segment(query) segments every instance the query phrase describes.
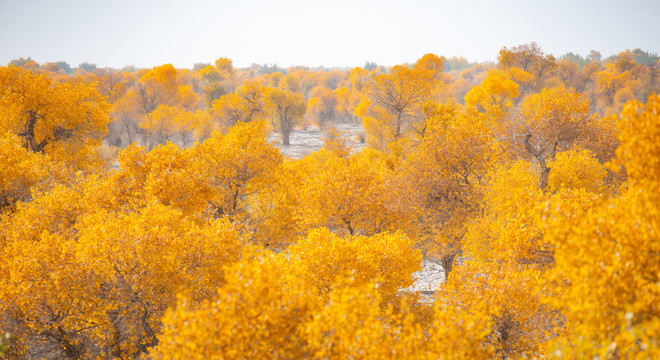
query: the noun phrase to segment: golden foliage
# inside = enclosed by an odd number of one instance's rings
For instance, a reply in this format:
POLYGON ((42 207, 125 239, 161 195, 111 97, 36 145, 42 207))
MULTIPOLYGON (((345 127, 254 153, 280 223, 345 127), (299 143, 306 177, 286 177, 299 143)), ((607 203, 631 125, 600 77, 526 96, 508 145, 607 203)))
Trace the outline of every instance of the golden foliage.
POLYGON ((212 110, 214 115, 224 127, 228 128, 239 122, 249 122, 253 120, 265 120, 272 109, 272 105, 266 93, 266 87, 255 81, 247 82, 240 87, 233 93, 225 95, 219 98, 212 103, 212 110))
POLYGON ((0 348, 5 358, 311 358, 326 359, 659 358, 660 350, 659 278, 660 170, 660 98, 651 92, 659 85, 657 64, 639 64, 640 50, 628 51, 601 62, 595 53, 575 63, 569 56, 557 62, 534 43, 501 50, 498 66, 482 64, 445 72, 445 58, 428 53, 411 65, 351 71, 267 67, 234 68, 231 59, 219 58, 214 65, 178 70, 169 64, 131 72, 100 69, 68 76, 55 63, 0 67, 0 333, 4 336, 0 348), (303 120, 324 125, 337 120, 352 122, 360 118, 367 133, 368 149, 353 149, 343 133, 329 129, 324 148, 301 159, 284 158, 265 136, 275 126, 285 136, 303 120), (410 286, 423 258, 441 262, 446 278, 429 301, 410 286), (104 150, 113 169, 106 169, 99 154, 104 150))
POLYGON ((304 166, 308 166, 308 178, 300 189, 301 203, 307 205, 300 209, 300 217, 307 228, 312 228, 324 226, 340 233, 353 235, 358 234, 370 235, 385 231, 394 231, 398 229, 406 229, 408 221, 407 217, 396 204, 394 194, 396 190, 387 179, 391 172, 383 160, 379 158, 370 157, 368 153, 355 154, 347 158, 339 157, 333 153, 323 149, 303 161, 304 166))
POLYGON ((92 169, 101 165, 93 151, 107 132, 109 105, 99 93, 95 84, 75 83, 56 83, 46 74, 38 74, 13 66, 0 67, 0 125, 3 131, 13 134, 19 138, 21 146, 31 152, 45 153, 70 165, 75 169, 92 169))
POLYGON ((561 308, 566 318, 566 334, 555 342, 555 356, 562 358, 580 358, 586 355, 607 358, 654 358, 660 354, 660 325, 657 305, 658 293, 658 275, 660 271, 658 240, 660 212, 658 194, 660 174, 657 169, 660 153, 656 138, 660 132, 659 99, 653 94, 645 107, 635 101, 627 103, 619 123, 621 145, 617 152, 617 162, 625 167, 628 177, 627 189, 618 197, 606 202, 586 215, 584 221, 577 224, 558 224, 546 238, 556 246, 557 266, 552 274, 555 285, 551 301, 561 308))

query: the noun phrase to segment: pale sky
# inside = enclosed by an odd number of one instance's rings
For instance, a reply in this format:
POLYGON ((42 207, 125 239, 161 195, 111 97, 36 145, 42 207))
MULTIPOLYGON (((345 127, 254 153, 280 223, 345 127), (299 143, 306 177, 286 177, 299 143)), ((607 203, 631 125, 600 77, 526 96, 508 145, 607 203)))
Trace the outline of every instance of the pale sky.
POLYGON ((495 61, 499 49, 536 41, 545 52, 558 56, 571 51, 585 56, 593 48, 606 57, 626 49, 638 48, 660 54, 660 0, 595 1, 563 0, 548 1, 496 0, 451 1, 437 0, 384 0, 372 1, 350 0, 319 1, 309 0, 238 0, 232 1, 188 0, 118 1, 70 0, 0 0, 0 65, 14 59, 28 56, 41 63, 64 60, 74 67, 83 61, 119 69, 127 65, 146 67, 170 63, 179 68, 190 68, 197 62, 210 63, 221 56, 232 59, 235 67, 246 67, 252 63, 265 64, 340 67, 362 66, 367 61, 389 66, 414 61, 428 52, 447 57, 464 56, 471 61, 495 61))

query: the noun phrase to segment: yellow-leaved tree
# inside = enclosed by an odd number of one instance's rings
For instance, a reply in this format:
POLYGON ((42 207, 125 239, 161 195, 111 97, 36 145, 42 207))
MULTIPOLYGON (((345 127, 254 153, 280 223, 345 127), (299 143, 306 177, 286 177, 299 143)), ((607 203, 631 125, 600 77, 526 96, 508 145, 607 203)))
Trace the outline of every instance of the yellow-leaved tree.
POLYGON ((66 83, 57 83, 46 74, 39 74, 14 66, 0 67, 0 128, 20 138, 20 145, 30 152, 49 154, 55 159, 77 168, 90 169, 100 166, 99 158, 95 156, 95 150, 107 132, 109 105, 104 97, 100 95, 95 85, 80 82, 66 83))
POLYGON ((39 194, 32 202, 21 204, 0 234, 1 241, 0 254, 6 260, 0 266, 3 290, 0 294, 0 326, 13 334, 9 355, 13 357, 51 357, 76 359, 80 358, 111 357, 125 358, 138 356, 154 345, 159 332, 163 311, 174 304, 177 294, 185 294, 193 302, 200 302, 212 296, 214 287, 223 283, 225 265, 238 259, 243 244, 233 227, 226 219, 205 221, 185 214, 174 207, 155 202, 130 201, 140 206, 116 206, 115 202, 141 195, 128 193, 121 199, 111 198, 123 178, 118 177, 103 181, 92 178, 73 187, 57 186, 47 193, 39 194))
POLYGON ((429 54, 417 61, 413 67, 395 66, 386 73, 372 77, 367 83, 364 90, 367 95, 356 109, 356 113, 362 118, 367 135, 369 144, 379 150, 387 150, 389 144, 399 141, 408 134, 414 134, 422 132, 424 121, 421 111, 421 104, 430 99, 440 82, 438 75, 442 69, 443 59, 431 54, 429 54))
POLYGON ((491 164, 502 160, 502 151, 491 139, 491 134, 482 117, 476 115, 471 111, 461 111, 456 104, 441 104, 428 102, 424 107, 427 115, 425 134, 417 146, 412 149, 396 172, 400 190, 397 195, 400 200, 408 204, 406 212, 411 217, 418 236, 419 245, 426 251, 426 256, 439 258, 445 271, 445 276, 449 276, 455 258, 461 254, 467 224, 482 211, 481 190, 487 170, 491 164))
POLYGON ((190 146, 197 135, 197 137, 204 137, 204 134, 208 132, 205 128, 207 125, 205 121, 205 114, 201 111, 193 112, 180 107, 165 105, 160 105, 148 114, 144 116, 139 126, 144 131, 143 135, 147 140, 149 149, 156 145, 165 145, 167 141, 174 141, 180 144, 184 147, 190 146))
POLYGON ((268 96, 275 109, 275 115, 273 119, 273 125, 280 133, 282 140, 282 144, 286 145, 290 145, 289 137, 291 132, 301 121, 307 109, 307 104, 302 95, 290 91, 273 88, 268 89, 268 96))
POLYGON ((588 136, 595 118, 589 112, 589 103, 585 96, 577 93, 573 89, 553 88, 543 90, 539 93, 529 95, 525 98, 517 115, 513 116, 510 121, 505 122, 502 131, 503 137, 512 142, 516 148, 535 160, 539 166, 540 188, 545 189, 547 185, 550 171, 546 161, 553 159, 558 151, 566 150, 588 136))
POLYGON ((16 203, 20 201, 24 201, 29 199, 32 187, 42 182, 48 173, 49 159, 48 155, 37 153, 32 153, 20 145, 20 140, 17 135, 0 131, 0 213, 14 210, 16 203))
POLYGON ((249 214, 249 198, 254 196, 274 185, 278 179, 277 170, 283 159, 278 150, 266 141, 265 123, 260 120, 250 122, 239 122, 232 127, 226 135, 216 132, 202 143, 191 149, 194 160, 195 173, 200 174, 201 178, 212 194, 209 203, 216 217, 227 217, 238 224, 242 224, 248 228, 253 220, 249 214))
POLYGON ((219 124, 224 128, 229 128, 239 122, 249 122, 253 120, 266 120, 271 113, 272 109, 272 104, 267 93, 266 87, 257 81, 248 81, 241 86, 233 93, 222 96, 215 100, 212 104, 212 111, 219 124))
MULTIPOLYGON (((576 224, 557 222, 547 229, 546 240, 556 247, 555 254, 556 264, 553 274, 553 297, 548 300, 561 309, 566 319, 564 335, 556 340, 550 355, 559 358, 657 358, 660 354, 660 313, 658 308, 660 263, 660 242, 657 237, 660 232, 660 143, 656 140, 660 134, 660 98, 653 93, 645 106, 634 100, 626 104, 618 122, 620 146, 617 150, 616 164, 622 166, 627 175, 627 185, 620 196, 607 201, 587 214, 583 221, 576 224)), ((557 207, 556 211, 563 212, 566 207, 557 207)))
POLYGON ((308 177, 302 186, 299 194, 301 207, 297 210, 306 228, 327 227, 339 233, 353 235, 360 234, 371 235, 385 231, 395 231, 399 229, 407 229, 408 220, 402 208, 396 202, 396 190, 387 179, 394 174, 376 153, 366 151, 346 157, 341 157, 330 151, 323 149, 300 161, 300 168, 304 170, 308 177))
POLYGON ((259 251, 247 254, 244 259, 227 270, 226 285, 218 289, 214 300, 195 307, 186 296, 180 299, 176 308, 169 311, 164 320, 165 327, 158 346, 153 350, 156 358, 203 358, 208 359, 232 357, 268 358, 277 357, 310 358, 344 358, 361 354, 367 358, 396 358, 406 354, 409 359, 416 350, 419 355, 427 351, 422 346, 423 332, 412 316, 389 323, 393 310, 384 313, 380 304, 396 302, 397 289, 412 284, 411 274, 420 268, 420 253, 412 248, 412 241, 401 234, 383 234, 371 237, 356 236, 342 239, 324 228, 310 233, 308 237, 290 248, 288 253, 277 254, 259 251), (332 339, 341 340, 341 344, 332 343, 332 339), (381 315, 391 315, 383 319, 381 315))

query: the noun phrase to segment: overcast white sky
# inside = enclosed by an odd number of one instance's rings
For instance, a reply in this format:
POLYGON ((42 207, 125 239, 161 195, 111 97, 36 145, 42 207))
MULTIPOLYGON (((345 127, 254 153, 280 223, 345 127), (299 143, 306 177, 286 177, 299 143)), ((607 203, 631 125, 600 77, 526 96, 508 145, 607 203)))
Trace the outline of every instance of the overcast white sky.
POLYGON ((63 60, 75 67, 83 61, 118 68, 129 65, 146 68, 170 62, 180 68, 190 68, 196 62, 211 62, 220 57, 230 57, 236 67, 267 63, 287 67, 292 65, 361 67, 367 61, 390 65, 412 62, 429 52, 448 57, 465 56, 471 61, 495 60, 499 49, 536 41, 545 52, 559 56, 570 51, 585 55, 592 49, 599 50, 605 57, 626 49, 640 48, 660 54, 660 0, 595 1, 565 0, 544 1, 528 0, 466 0, 462 1, 426 0, 377 1, 345 0, 320 1, 308 0, 236 0, 232 1, 174 0, 133 1, 55 0, 0 0, 0 65, 13 59, 29 56, 40 63, 63 60))

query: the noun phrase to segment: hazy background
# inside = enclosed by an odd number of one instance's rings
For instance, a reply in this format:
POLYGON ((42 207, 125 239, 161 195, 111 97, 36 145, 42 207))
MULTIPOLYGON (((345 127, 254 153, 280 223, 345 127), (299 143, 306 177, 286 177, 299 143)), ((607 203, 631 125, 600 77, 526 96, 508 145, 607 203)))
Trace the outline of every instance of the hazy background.
POLYGON ((598 1, 514 1, 432 1, 418 0, 396 1, 381 0, 375 1, 342 0, 324 1, 298 0, 274 1, 246 0, 224 1, 160 1, 0 0, 0 65, 13 59, 28 56, 39 62, 67 61, 73 68, 83 62, 118 68, 128 65, 147 67, 167 63, 186 69, 198 62, 211 62, 221 56, 232 58, 236 67, 267 63, 287 67, 292 65, 360 67, 367 61, 389 66, 412 61, 429 52, 448 57, 464 56, 471 61, 495 60, 500 48, 536 41, 545 52, 558 56, 571 51, 585 56, 593 48, 606 57, 627 49, 639 48, 651 52, 660 53, 660 0, 598 1))

